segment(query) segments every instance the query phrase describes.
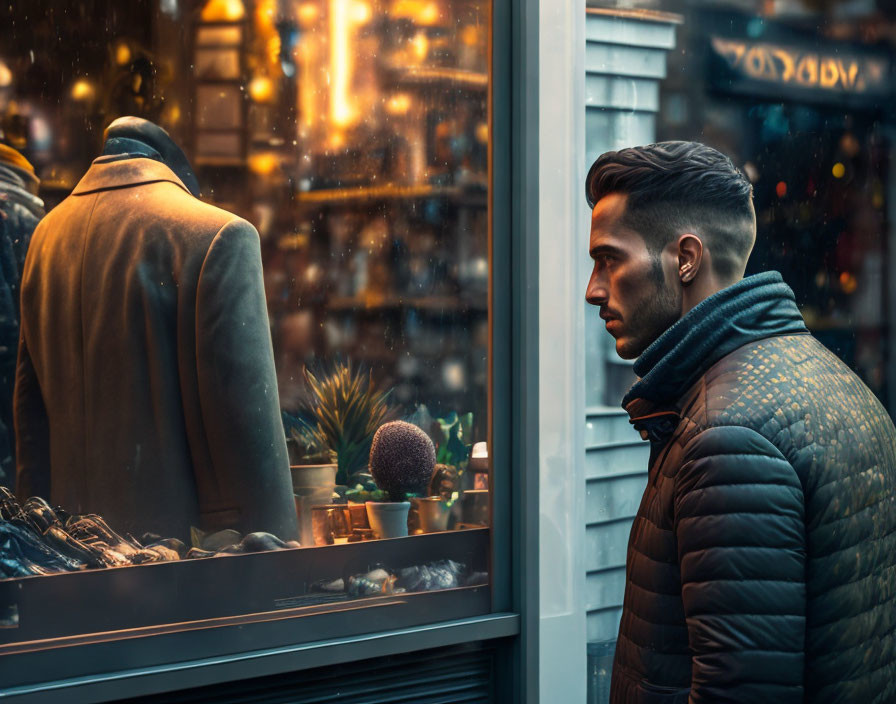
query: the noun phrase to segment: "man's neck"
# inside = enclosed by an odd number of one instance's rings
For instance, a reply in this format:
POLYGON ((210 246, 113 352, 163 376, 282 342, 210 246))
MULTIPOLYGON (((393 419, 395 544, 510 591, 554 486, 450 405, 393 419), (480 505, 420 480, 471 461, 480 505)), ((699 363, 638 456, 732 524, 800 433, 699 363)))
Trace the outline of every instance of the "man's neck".
POLYGON ((681 317, 683 317, 705 299, 743 279, 740 277, 723 281, 712 272, 709 272, 695 278, 691 283, 683 288, 681 303, 681 317))

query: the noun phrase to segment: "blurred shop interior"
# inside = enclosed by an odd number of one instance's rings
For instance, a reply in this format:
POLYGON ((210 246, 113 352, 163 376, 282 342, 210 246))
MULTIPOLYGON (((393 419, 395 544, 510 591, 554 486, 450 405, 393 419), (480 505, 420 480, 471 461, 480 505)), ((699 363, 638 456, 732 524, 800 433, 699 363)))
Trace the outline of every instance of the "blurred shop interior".
POLYGON ((11 4, 0 61, 0 116, 4 138, 35 165, 48 211, 68 194, 101 150, 103 127, 120 114, 143 117, 163 126, 184 149, 198 173, 203 199, 248 219, 260 232, 282 410, 301 417, 308 397, 303 372, 338 359, 371 370, 378 389, 391 389, 390 401, 405 415, 422 412, 427 419, 472 413, 474 438, 485 441, 488 313, 487 191, 488 153, 487 93, 488 5, 475 0, 141 0, 124 4, 107 0, 66 3, 40 0, 11 4))
POLYGON ((887 259, 892 246, 887 209, 892 200, 891 155, 893 132, 892 54, 896 36, 896 4, 885 1, 802 0, 712 3, 670 1, 663 8, 682 14, 676 49, 669 53, 656 126, 657 139, 697 139, 728 153, 753 183, 759 237, 746 274, 777 269, 792 288, 810 331, 860 375, 893 414, 894 375, 888 294, 892 286, 887 259))

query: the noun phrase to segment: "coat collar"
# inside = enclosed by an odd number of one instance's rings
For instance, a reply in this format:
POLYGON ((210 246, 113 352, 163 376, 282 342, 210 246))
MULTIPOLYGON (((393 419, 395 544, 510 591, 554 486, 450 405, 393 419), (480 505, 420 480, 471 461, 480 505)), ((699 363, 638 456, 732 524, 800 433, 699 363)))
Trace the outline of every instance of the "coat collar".
POLYGON ((149 158, 141 157, 133 158, 129 155, 106 156, 96 159, 73 191, 72 195, 84 195, 100 191, 157 182, 171 182, 189 194, 190 192, 181 180, 162 162, 149 158))
POLYGON ((652 428, 672 420, 680 414, 687 392, 712 365, 735 349, 753 341, 784 334, 804 334, 808 332, 795 302, 794 294, 777 272, 766 272, 745 279, 705 299, 658 338, 636 361, 634 369, 640 378, 623 399, 623 404, 637 430, 650 434, 652 428))

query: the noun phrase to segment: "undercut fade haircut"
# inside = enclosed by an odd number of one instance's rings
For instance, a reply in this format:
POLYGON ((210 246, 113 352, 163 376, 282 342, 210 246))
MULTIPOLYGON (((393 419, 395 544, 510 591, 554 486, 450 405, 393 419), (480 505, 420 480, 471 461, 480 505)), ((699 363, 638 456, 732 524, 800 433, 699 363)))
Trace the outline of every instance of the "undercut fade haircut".
POLYGON ((752 202, 753 186, 724 154, 700 142, 670 141, 605 153, 593 163, 586 178, 586 198, 591 210, 602 197, 615 193, 627 195, 626 209, 622 224, 642 235, 650 254, 657 259, 663 248, 682 234, 693 233, 701 239, 710 251, 715 272, 721 279, 732 279, 742 274, 755 240, 755 213, 752 202))

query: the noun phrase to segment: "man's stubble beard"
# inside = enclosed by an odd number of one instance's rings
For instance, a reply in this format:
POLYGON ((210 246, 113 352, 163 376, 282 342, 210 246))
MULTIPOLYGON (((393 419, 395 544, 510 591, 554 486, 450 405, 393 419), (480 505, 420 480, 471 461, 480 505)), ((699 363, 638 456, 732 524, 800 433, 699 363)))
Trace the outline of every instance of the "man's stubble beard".
POLYGON ((653 285, 653 290, 643 297, 633 310, 637 310, 637 319, 628 322, 637 326, 637 330, 617 353, 624 359, 636 359, 658 338, 680 319, 682 295, 680 288, 667 285, 660 261, 658 257, 654 259, 650 280, 653 285))

